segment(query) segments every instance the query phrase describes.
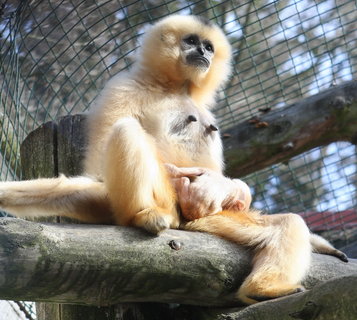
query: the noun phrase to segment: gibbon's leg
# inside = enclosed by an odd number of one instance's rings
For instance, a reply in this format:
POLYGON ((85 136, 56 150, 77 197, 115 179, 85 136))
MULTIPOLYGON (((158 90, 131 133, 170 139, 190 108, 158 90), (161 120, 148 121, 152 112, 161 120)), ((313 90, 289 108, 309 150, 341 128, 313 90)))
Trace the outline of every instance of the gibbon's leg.
POLYGON ((261 215, 255 212, 224 211, 216 215, 204 217, 184 224, 183 228, 189 230, 203 231, 217 235, 239 244, 254 248, 253 269, 245 280, 238 291, 237 296, 240 300, 249 304, 298 292, 304 290, 300 283, 307 271, 310 263, 311 255, 310 235, 307 226, 300 216, 293 214, 261 215))
POLYGON ((157 233, 167 228, 177 228, 179 224, 179 217, 176 207, 176 196, 165 168, 159 159, 153 138, 147 134, 136 119, 130 117, 126 117, 119 120, 113 125, 105 151, 104 170, 104 179, 111 205, 115 214, 116 222, 121 225, 132 225, 141 227, 152 233, 157 233))
POLYGON ((60 216, 65 216, 90 223, 113 223, 106 190, 104 184, 93 180, 87 177, 80 177, 68 178, 64 176, 57 177, 59 178, 42 179, 14 182, 0 182, 0 207, 12 214, 19 217, 60 216))
POLYGON ((313 252, 334 256, 345 262, 348 262, 348 257, 342 252, 333 247, 327 240, 316 234, 311 234, 310 237, 310 244, 311 242, 313 252))

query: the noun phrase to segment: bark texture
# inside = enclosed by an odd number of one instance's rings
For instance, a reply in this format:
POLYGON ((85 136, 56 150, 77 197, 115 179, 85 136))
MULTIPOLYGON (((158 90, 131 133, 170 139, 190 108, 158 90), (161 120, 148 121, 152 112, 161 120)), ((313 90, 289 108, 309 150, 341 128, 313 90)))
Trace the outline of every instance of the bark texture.
POLYGON ((328 144, 337 141, 347 141, 357 144, 357 81, 350 81, 338 86, 333 87, 325 91, 288 106, 273 110, 257 118, 244 122, 225 132, 225 157, 227 164, 227 173, 232 176, 243 176, 279 162, 284 162, 297 155, 316 147, 328 144))
MULTIPOLYGON (((155 302, 174 303, 205 306, 236 306, 240 303, 234 298, 234 294, 242 281, 250 271, 250 255, 248 251, 224 240, 208 234, 175 230, 169 230, 156 237, 134 228, 93 225, 69 225, 31 222, 18 219, 5 218, 0 220, 0 298, 102 306, 128 302, 155 302)), ((333 257, 315 254, 309 274, 304 284, 308 289, 327 279, 344 276, 357 276, 357 261, 344 263, 333 257)), ((325 290, 319 293, 324 294, 325 290)))

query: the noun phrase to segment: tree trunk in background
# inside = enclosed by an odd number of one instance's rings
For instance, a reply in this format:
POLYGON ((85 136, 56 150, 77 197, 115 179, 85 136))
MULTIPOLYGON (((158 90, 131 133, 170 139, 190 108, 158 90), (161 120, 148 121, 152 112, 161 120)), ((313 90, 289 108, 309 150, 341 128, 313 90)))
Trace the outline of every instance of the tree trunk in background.
POLYGON ((347 141, 357 144, 357 81, 350 81, 309 97, 291 105, 270 111, 260 117, 239 124, 233 128, 226 131, 224 135, 225 149, 225 156, 228 174, 235 177, 240 177, 270 166, 277 163, 286 161, 295 156, 319 146, 323 146, 335 141, 347 141))

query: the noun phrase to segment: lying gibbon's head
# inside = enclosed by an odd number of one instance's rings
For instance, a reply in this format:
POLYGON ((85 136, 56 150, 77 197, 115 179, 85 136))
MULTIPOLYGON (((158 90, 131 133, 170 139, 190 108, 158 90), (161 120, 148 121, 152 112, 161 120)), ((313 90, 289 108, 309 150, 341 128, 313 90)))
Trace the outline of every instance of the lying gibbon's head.
POLYGON ((196 16, 187 16, 173 15, 163 19, 151 27, 146 33, 143 40, 139 58, 139 62, 145 70, 170 86, 179 86, 183 84, 188 85, 188 89, 190 94, 195 101, 200 104, 205 103, 210 103, 216 91, 228 77, 230 72, 230 68, 231 48, 226 37, 220 28, 206 19, 196 16))

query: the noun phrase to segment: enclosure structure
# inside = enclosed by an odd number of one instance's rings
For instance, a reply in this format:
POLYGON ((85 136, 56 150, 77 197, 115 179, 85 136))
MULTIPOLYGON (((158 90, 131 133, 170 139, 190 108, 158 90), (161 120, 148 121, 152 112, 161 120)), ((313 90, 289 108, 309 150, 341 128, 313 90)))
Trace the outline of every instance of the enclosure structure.
MULTIPOLYGON (((236 126, 244 125, 263 137, 268 129, 284 130, 283 124, 272 128, 270 119, 284 107, 317 93, 356 78, 357 53, 356 4, 354 0, 336 1, 298 0, 276 1, 149 1, 2 1, 0 12, 0 56, 1 166, 2 180, 21 179, 20 145, 26 135, 39 125, 64 115, 85 112, 109 77, 129 67, 134 57, 134 52, 148 23, 172 13, 201 14, 218 23, 225 30, 233 47, 233 73, 225 89, 220 93, 215 111, 228 147, 236 126)), ((275 163, 267 163, 268 167, 242 172, 231 169, 238 155, 229 156, 228 173, 237 174, 251 186, 254 196, 254 206, 270 213, 292 211, 303 215, 313 231, 320 233, 351 254, 356 254, 356 188, 357 184, 355 136, 342 132, 338 139, 331 138, 294 153, 294 140, 281 145, 289 156, 277 158, 275 163)))

